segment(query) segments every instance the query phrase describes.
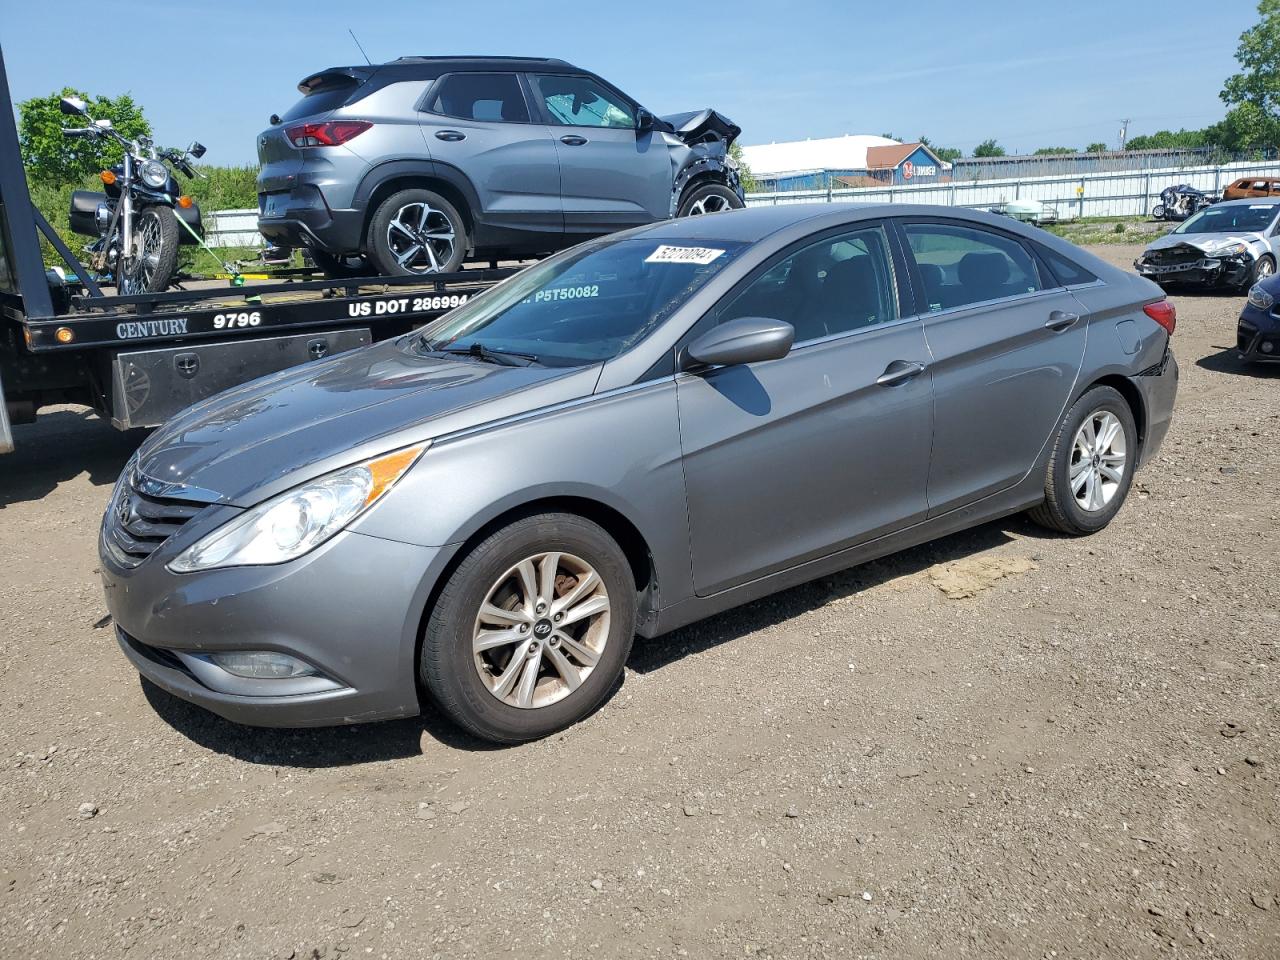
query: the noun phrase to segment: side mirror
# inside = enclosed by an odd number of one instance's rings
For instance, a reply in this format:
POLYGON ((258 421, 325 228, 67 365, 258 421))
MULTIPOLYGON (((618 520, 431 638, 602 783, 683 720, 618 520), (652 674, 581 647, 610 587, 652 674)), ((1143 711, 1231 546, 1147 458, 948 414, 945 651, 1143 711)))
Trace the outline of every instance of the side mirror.
POLYGON ((207 151, 205 146, 197 141, 192 141, 188 147, 186 152, 196 159, 203 157, 207 151))
POLYGON ((92 121, 94 126, 104 130, 108 130, 112 129, 113 125, 112 121, 108 118, 103 118, 92 121))
POLYGON ((794 341, 795 332, 792 325, 775 319, 756 317, 742 317, 725 322, 706 332, 686 348, 686 368, 690 359, 697 365, 711 366, 747 364, 783 358, 789 353, 794 341))
POLYGON ((67 97, 65 96, 60 99, 59 106, 60 112, 66 115, 82 115, 86 112, 87 106, 84 100, 78 97, 67 97))
POLYGON ((651 131, 655 125, 655 116, 646 109, 638 108, 636 116, 636 131, 641 134, 651 131))

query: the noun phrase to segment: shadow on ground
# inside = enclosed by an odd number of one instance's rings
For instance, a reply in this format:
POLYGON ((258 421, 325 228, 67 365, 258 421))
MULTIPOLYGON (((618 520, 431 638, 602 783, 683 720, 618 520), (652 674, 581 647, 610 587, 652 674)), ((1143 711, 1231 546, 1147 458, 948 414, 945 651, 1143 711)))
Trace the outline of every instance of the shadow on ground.
POLYGON ((1220 352, 1196 359, 1196 365, 1208 371, 1265 379, 1280 379, 1280 363, 1246 362, 1240 359, 1236 347, 1221 347, 1220 352))
MULTIPOLYGON (((235 724, 179 699, 143 679, 144 694, 161 718, 189 739, 206 748, 253 763, 304 768, 322 768, 384 761, 421 755, 423 733, 451 749, 475 751, 502 749, 463 733, 429 703, 422 717, 357 726, 305 729, 252 728, 235 724)), ((746 637, 836 600, 931 567, 990 550, 1012 541, 1015 535, 1026 537, 1057 537, 1019 517, 1012 517, 969 530, 781 592, 652 640, 637 639, 628 667, 645 675, 679 663, 685 657, 746 637)))
POLYGON ((130 456, 146 436, 146 431, 120 432, 88 410, 81 408, 60 408, 40 415, 35 423, 14 426, 15 451, 0 458, 0 510, 12 505, 41 499, 61 484, 87 472, 91 483, 96 486, 113 484, 130 456))

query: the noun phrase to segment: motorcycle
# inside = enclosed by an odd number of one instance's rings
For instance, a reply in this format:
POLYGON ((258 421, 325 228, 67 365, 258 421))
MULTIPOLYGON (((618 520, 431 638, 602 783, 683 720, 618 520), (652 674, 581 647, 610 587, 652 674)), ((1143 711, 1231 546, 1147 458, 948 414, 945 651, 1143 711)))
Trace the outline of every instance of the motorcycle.
POLYGON ((110 119, 92 119, 84 101, 77 97, 63 97, 59 103, 62 114, 86 118, 87 127, 62 129, 64 136, 94 139, 113 139, 123 147, 122 162, 100 174, 105 192, 75 191, 71 197, 70 226, 75 233, 96 238, 86 248, 91 255, 90 265, 95 271, 111 273, 120 295, 162 292, 168 288, 176 271, 179 245, 201 243, 202 229, 199 209, 188 196, 182 195, 171 167, 191 180, 199 175, 191 162, 203 156, 207 149, 195 140, 182 153, 174 149, 158 151, 149 136, 131 140, 114 130, 110 119))
POLYGON ((1219 199, 1186 184, 1166 187, 1160 194, 1160 202, 1153 207, 1151 214, 1154 219, 1178 221, 1184 220, 1203 209, 1215 203, 1219 199))

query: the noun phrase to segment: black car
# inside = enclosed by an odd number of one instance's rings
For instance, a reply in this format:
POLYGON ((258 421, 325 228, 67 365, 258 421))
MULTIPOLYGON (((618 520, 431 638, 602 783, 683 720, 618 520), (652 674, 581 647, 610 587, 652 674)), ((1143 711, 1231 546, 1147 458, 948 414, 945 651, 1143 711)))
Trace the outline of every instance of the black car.
POLYGON ((1241 359, 1248 361, 1269 362, 1280 362, 1280 319, 1277 315, 1277 304, 1280 300, 1280 276, 1272 275, 1260 281, 1250 289, 1248 299, 1239 319, 1237 334, 1237 346, 1241 359))

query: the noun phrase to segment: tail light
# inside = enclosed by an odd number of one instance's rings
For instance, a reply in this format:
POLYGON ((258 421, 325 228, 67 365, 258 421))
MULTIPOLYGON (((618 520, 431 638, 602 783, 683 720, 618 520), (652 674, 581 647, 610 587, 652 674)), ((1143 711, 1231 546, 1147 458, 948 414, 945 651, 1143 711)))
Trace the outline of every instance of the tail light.
POLYGON ((1145 314, 1155 321, 1172 336, 1176 327, 1176 309, 1171 302, 1166 299, 1146 305, 1143 309, 1145 314))
POLYGON ((372 122, 360 120, 337 120, 317 123, 306 123, 286 128, 285 135, 292 145, 299 148, 340 145, 345 143, 372 127, 372 122))

